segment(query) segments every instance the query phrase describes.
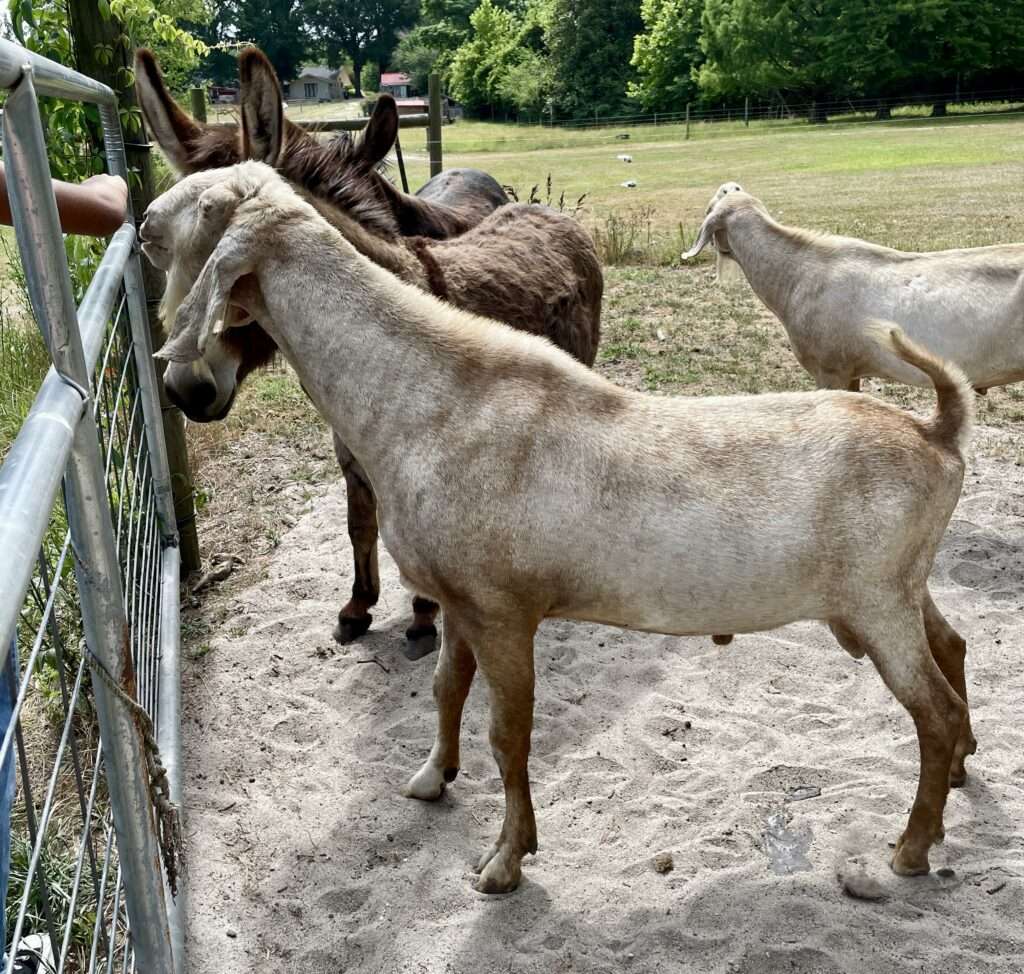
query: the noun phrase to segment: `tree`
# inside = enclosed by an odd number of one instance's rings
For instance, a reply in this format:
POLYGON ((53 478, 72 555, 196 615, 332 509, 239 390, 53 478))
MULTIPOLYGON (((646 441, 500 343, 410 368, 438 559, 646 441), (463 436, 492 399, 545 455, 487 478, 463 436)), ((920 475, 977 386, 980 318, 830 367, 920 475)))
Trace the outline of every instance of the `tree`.
POLYGON ((368 62, 373 61, 385 66, 389 63, 398 40, 398 33, 415 22, 418 12, 417 0, 308 0, 310 21, 314 25, 313 36, 326 52, 329 63, 339 63, 342 54, 348 55, 353 65, 353 81, 357 96, 362 94, 362 71, 368 62))
POLYGON ((479 112, 485 108, 506 107, 511 103, 505 102, 499 89, 500 83, 507 73, 521 61, 522 50, 518 43, 518 31, 512 15, 489 0, 484 0, 470 16, 472 36, 457 51, 452 61, 449 76, 450 89, 454 97, 465 104, 470 111, 479 112))
POLYGON ((282 81, 288 81, 295 77, 309 50, 309 33, 306 22, 306 10, 303 0, 232 0, 220 7, 217 15, 224 31, 220 39, 229 42, 254 44, 265 53, 282 81))
POLYGON ((706 61, 700 72, 700 85, 705 94, 738 96, 783 91, 802 96, 816 106, 812 111, 812 121, 826 121, 822 103, 838 91, 848 96, 860 92, 868 81, 876 84, 896 68, 887 40, 898 4, 880 4, 875 0, 707 0, 702 21, 706 61))
POLYGON ((629 89, 648 111, 680 110, 681 106, 698 97, 697 71, 705 60, 700 43, 704 0, 643 0, 641 10, 645 31, 635 37, 632 62, 637 74, 637 80, 629 89))
POLYGON ((596 112, 607 115, 621 112, 626 102, 628 84, 632 77, 631 59, 634 37, 644 29, 640 13, 640 0, 553 0, 547 40, 552 70, 552 104, 559 118, 592 118, 596 112))

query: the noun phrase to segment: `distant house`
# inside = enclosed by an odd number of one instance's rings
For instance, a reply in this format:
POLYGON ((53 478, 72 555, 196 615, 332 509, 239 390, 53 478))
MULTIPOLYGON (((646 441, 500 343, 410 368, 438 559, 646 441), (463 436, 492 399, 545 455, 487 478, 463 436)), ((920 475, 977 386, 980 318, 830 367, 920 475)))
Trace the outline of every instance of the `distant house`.
POLYGON ((397 99, 408 99, 416 94, 411 77, 401 72, 382 72, 379 89, 380 93, 388 93, 397 99))
POLYGON ((322 102, 342 100, 347 97, 346 89, 351 83, 347 70, 343 68, 335 70, 324 66, 303 66, 294 79, 284 84, 284 98, 290 102, 322 102))

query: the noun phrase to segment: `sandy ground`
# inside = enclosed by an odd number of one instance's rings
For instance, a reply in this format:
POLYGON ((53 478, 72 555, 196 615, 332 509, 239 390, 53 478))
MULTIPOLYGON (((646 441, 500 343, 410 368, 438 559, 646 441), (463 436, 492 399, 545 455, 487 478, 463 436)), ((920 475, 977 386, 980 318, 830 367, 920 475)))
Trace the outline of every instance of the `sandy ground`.
POLYGON ((969 642, 968 681, 979 748, 966 789, 952 793, 946 815, 947 841, 933 851, 931 877, 898 880, 887 868, 889 846, 903 828, 917 778, 917 747, 911 723, 867 661, 853 661, 818 624, 802 624, 717 647, 707 638, 669 638, 557 621, 545 623, 537 641, 538 695, 531 772, 541 851, 525 861, 523 886, 509 897, 484 897, 471 890, 471 864, 498 832, 502 807, 500 783, 488 749, 486 695, 478 679, 464 719, 462 775, 436 805, 402 799, 398 790, 427 754, 433 734, 432 658, 411 664, 399 652, 410 606, 391 559, 382 555, 383 596, 372 633, 355 646, 337 648, 329 638, 335 613, 350 584, 342 484, 285 487, 275 502, 291 512, 279 544, 204 596, 199 613, 214 629, 185 672, 191 971, 211 972, 490 974, 494 972, 932 972, 1024 972, 1024 468, 1000 458, 999 439, 1020 434, 982 430, 965 489, 932 577, 936 602, 969 642), (844 895, 836 871, 877 879, 885 900, 870 902, 844 895), (668 872, 654 868, 660 853, 672 858, 668 872))

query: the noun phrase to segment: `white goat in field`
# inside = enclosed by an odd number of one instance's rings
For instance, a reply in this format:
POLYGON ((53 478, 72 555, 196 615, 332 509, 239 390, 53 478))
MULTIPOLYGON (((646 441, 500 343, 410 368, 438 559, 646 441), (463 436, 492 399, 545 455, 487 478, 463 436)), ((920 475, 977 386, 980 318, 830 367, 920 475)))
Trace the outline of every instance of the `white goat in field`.
POLYGON ((761 202, 734 183, 725 183, 713 196, 694 247, 682 256, 689 260, 711 243, 719 253, 719 275, 730 259, 739 265, 755 293, 783 323, 796 357, 821 388, 858 389, 860 377, 879 376, 915 385, 931 384, 926 374, 874 339, 870 322, 878 318, 899 324, 908 337, 935 355, 958 365, 977 390, 1024 380, 1024 243, 924 253, 905 253, 860 240, 783 226, 772 219, 761 202))
MULTIPOLYGON (((917 798, 891 864, 900 875, 927 873, 929 848, 943 833, 942 818, 949 785, 963 783, 965 755, 974 751, 963 674, 965 644, 934 605, 926 584, 935 553, 960 494, 973 397, 961 373, 906 341, 897 328, 878 326, 877 335, 893 355, 930 375, 939 397, 936 415, 924 421, 868 396, 829 392, 696 399, 655 397, 617 387, 540 338, 467 314, 399 281, 361 255, 268 167, 251 163, 188 179, 148 211, 148 237, 155 247, 177 220, 195 232, 175 235, 185 248, 217 243, 185 300, 171 312, 172 334, 158 355, 171 361, 196 362, 220 341, 220 332, 256 316, 295 369, 312 401, 361 462, 380 496, 380 531, 408 586, 437 600, 443 608, 443 643, 434 678, 439 727, 431 755, 405 788, 408 797, 435 800, 458 773, 461 710, 478 667, 490 689, 490 741, 505 788, 506 816, 499 838, 479 862, 479 891, 508 892, 521 880, 521 858, 538 847, 527 769, 533 718, 535 631, 544 617, 569 618, 678 635, 760 631, 803 619, 824 620, 848 653, 869 657, 916 724, 922 757, 917 798)), ((189 254, 174 254, 178 267, 196 266, 189 254)))

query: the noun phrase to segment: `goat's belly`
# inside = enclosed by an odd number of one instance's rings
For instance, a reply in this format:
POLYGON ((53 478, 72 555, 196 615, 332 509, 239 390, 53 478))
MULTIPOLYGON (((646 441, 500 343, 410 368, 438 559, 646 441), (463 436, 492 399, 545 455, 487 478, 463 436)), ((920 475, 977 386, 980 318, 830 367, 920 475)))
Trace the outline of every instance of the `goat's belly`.
POLYGON ((590 578, 573 591, 566 591, 562 600, 551 606, 550 615, 617 626, 623 628, 676 635, 755 632, 774 628, 801 619, 824 619, 830 615, 827 592, 831 586, 821 584, 823 578, 811 579, 795 565, 772 572, 749 570, 716 574, 712 565, 702 577, 699 562, 674 573, 653 577, 642 571, 610 578, 590 578))

